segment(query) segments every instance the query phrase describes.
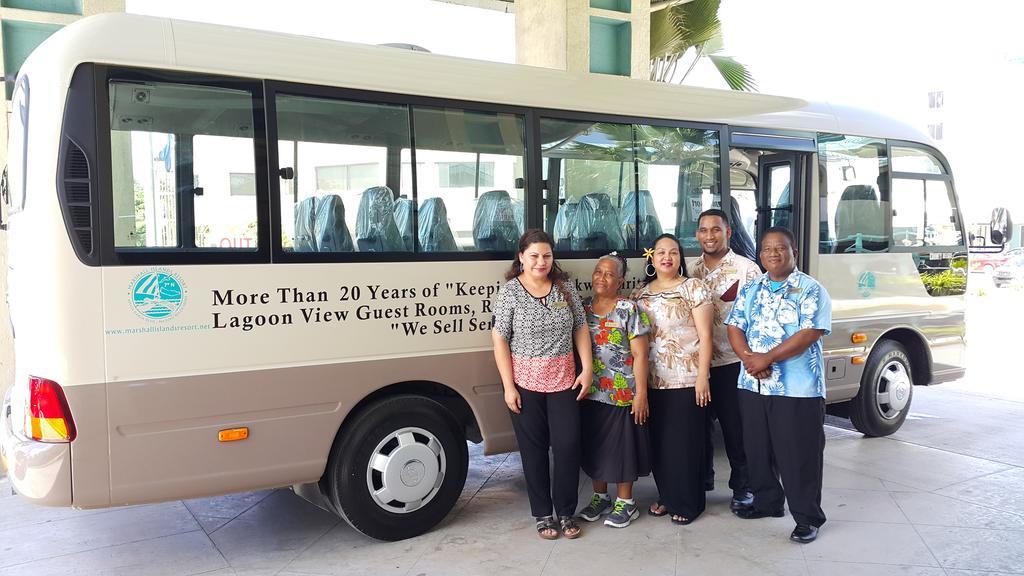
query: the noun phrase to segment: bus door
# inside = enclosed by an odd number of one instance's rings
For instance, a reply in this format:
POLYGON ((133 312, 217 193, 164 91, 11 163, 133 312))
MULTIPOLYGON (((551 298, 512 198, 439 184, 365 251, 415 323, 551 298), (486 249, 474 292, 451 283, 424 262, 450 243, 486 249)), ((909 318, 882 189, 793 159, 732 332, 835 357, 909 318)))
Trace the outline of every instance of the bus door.
POLYGON ((730 218, 733 222, 733 250, 755 261, 760 250, 760 240, 770 227, 783 227, 792 231, 797 242, 798 264, 804 270, 807 264, 806 229, 802 224, 806 216, 811 164, 817 145, 812 137, 797 137, 743 133, 734 132, 731 136, 730 161, 730 218), (737 146, 749 143, 757 146, 737 146))
POLYGON ((795 199, 801 197, 800 178, 795 178, 798 171, 797 152, 770 152, 762 155, 758 164, 757 211, 758 233, 756 238, 760 239, 769 227, 783 227, 795 232, 794 225, 795 199))

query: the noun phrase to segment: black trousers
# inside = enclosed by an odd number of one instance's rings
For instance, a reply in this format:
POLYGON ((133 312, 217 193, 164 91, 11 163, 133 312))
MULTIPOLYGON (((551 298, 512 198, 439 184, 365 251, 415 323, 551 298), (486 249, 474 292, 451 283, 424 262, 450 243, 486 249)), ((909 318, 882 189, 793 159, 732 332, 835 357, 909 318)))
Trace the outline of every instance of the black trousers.
POLYGON ((713 420, 717 417, 721 427, 725 449, 731 468, 729 486, 735 494, 744 494, 748 488, 748 475, 746 458, 743 444, 742 421, 738 404, 737 385, 741 363, 735 363, 711 368, 710 373, 711 402, 706 411, 706 476, 712 480, 714 476, 714 452, 712 437, 714 425, 713 420))
POLYGON ((670 514, 679 515, 694 520, 704 511, 706 503, 704 487, 705 465, 705 409, 696 405, 695 387, 676 389, 649 389, 650 413, 649 422, 652 446, 652 470, 659 494, 659 502, 664 505, 670 514))
POLYGON ((758 510, 771 512, 782 509, 784 502, 788 502, 790 513, 798 524, 821 526, 826 520, 821 504, 823 457, 825 441, 823 426, 825 411, 823 398, 799 398, 763 395, 745 390, 738 390, 739 404, 743 420, 743 434, 749 472, 750 488, 754 496, 753 506, 758 510))
POLYGON ((546 393, 530 391, 517 386, 521 399, 521 414, 511 413, 512 422, 520 450, 532 515, 537 518, 551 515, 553 510, 560 517, 570 517, 575 514, 578 496, 581 448, 579 405, 576 397, 578 390, 570 389, 562 392, 546 393), (549 448, 553 454, 554 466, 553 483, 549 463, 549 448))

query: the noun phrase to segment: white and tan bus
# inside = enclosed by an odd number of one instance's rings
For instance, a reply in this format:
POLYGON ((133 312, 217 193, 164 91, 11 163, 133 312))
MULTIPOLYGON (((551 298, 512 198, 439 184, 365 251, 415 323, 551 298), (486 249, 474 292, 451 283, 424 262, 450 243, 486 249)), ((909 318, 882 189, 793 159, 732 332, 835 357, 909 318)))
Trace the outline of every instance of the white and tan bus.
POLYGON ((447 514, 463 489, 468 467, 467 441, 482 443, 487 454, 516 449, 490 347, 491 303, 523 228, 542 227, 555 234, 557 255, 585 292, 595 256, 623 250, 639 272, 641 251, 662 231, 675 231, 694 257, 696 214, 719 205, 731 213, 734 249, 754 258, 759 235, 768 225, 788 225, 799 239, 799 266, 824 282, 834 299, 834 331, 826 340, 828 397, 867 435, 888 435, 904 422, 914 385, 941 382, 964 374, 963 226, 947 162, 916 129, 873 114, 798 99, 693 88, 444 57, 417 52, 129 15, 87 17, 53 35, 29 57, 15 85, 4 215, 9 237, 9 302, 15 335, 16 379, 0 411, 0 452, 13 485, 24 497, 42 504, 90 508, 187 498, 288 485, 332 508, 360 531, 380 539, 399 539, 425 532, 447 514))

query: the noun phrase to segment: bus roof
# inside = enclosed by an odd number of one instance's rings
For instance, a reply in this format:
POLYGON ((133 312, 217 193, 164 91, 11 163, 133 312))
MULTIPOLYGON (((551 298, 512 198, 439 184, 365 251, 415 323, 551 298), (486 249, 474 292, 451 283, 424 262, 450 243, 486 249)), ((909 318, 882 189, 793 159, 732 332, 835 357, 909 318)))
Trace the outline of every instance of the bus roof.
POLYGON ((628 116, 728 124, 732 126, 804 131, 817 131, 900 139, 928 143, 930 138, 904 122, 867 111, 796 98, 667 84, 600 74, 576 74, 558 70, 453 57, 393 48, 336 41, 288 34, 153 17, 117 13, 92 16, 73 23, 49 38, 32 54, 22 70, 28 72, 36 65, 57 66, 69 75, 77 65, 86 62, 172 70, 182 70, 491 103, 628 116))

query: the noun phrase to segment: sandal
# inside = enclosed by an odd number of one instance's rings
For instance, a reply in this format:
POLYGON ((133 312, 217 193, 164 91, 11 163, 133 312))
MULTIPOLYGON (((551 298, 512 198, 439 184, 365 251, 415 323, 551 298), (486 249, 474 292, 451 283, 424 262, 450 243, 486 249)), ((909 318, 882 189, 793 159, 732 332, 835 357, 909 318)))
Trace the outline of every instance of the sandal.
POLYGON ((559 521, 561 532, 567 539, 574 539, 579 537, 581 533, 581 530, 579 526, 571 516, 564 516, 559 519, 559 521))
POLYGON ((684 517, 680 515, 673 515, 670 519, 671 523, 677 525, 687 525, 691 524, 694 520, 689 518, 684 517))
POLYGON ((647 514, 654 517, 662 517, 668 513, 667 507, 658 502, 654 502, 647 510, 647 514))
POLYGON ((556 522, 553 516, 537 517, 536 529, 540 538, 547 540, 554 540, 558 538, 559 532, 559 526, 556 522))

